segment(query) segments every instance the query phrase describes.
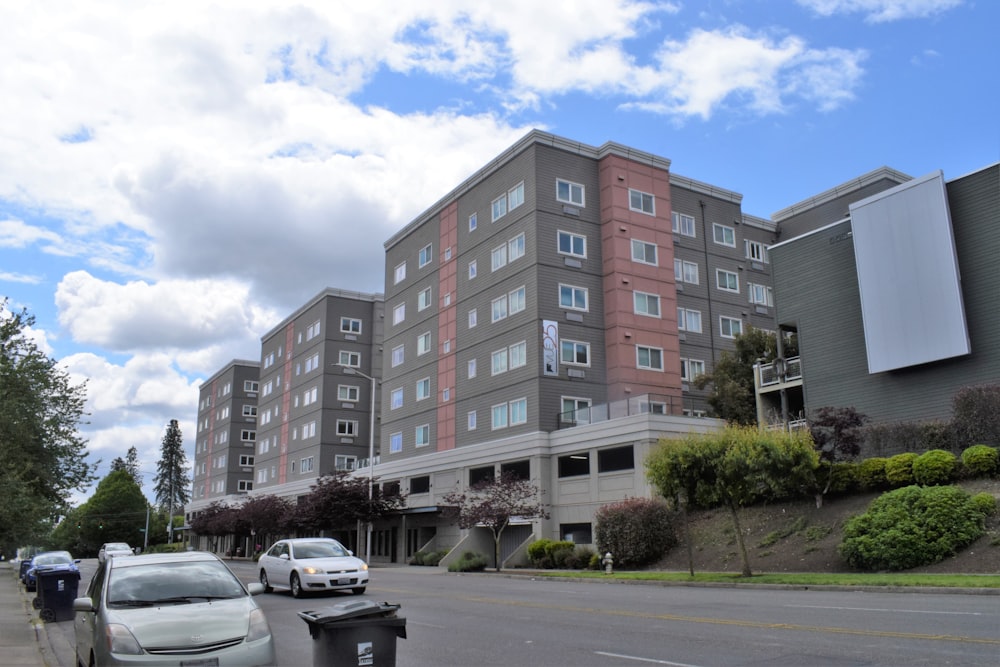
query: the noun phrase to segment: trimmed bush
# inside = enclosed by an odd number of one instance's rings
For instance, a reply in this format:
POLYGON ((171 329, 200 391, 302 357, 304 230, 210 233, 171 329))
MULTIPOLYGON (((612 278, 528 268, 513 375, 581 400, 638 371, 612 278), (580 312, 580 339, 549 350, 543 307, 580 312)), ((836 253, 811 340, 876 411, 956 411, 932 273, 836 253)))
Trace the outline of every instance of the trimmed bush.
POLYGON ((953 428, 949 422, 937 421, 919 422, 918 427, 920 442, 919 450, 927 450, 940 449, 948 451, 957 451, 956 446, 956 441, 953 428))
POLYGON ((980 442, 1000 447, 1000 384, 965 387, 958 391, 953 398, 953 408, 952 425, 959 447, 967 447, 980 442))
MULTIPOLYGON (((531 563, 537 567, 544 567, 543 562, 546 559, 553 540, 547 538, 543 538, 535 541, 528 545, 527 550, 527 555, 531 563)), ((548 566, 551 567, 551 562, 548 566)))
POLYGON ((885 493, 871 503, 866 513, 853 518, 844 527, 844 538, 839 547, 840 555, 854 568, 871 571, 902 570, 934 563, 954 554, 980 537, 984 531, 984 515, 970 494, 956 486, 924 487, 913 485, 885 493))
POLYGON ((834 463, 833 465, 831 482, 829 492, 835 494, 843 494, 850 493, 857 489, 859 484, 858 479, 858 465, 850 462, 834 463))
POLYGON ((880 490, 888 488, 888 483, 885 470, 888 459, 883 457, 873 457, 862 461, 858 466, 857 473, 857 480, 861 489, 866 490, 880 490))
POLYGON ((447 553, 447 551, 433 551, 427 552, 419 551, 412 556, 411 565, 430 566, 435 566, 439 565, 440 561, 447 553))
POLYGON ((992 494, 985 492, 981 492, 972 496, 972 501, 979 511, 981 511, 984 517, 990 517, 997 513, 997 500, 992 494))
POLYGON ((963 466, 971 477, 990 477, 996 474, 1000 468, 1000 453, 997 448, 986 445, 980 444, 969 447, 962 452, 961 459, 963 466))
POLYGON ((488 562, 487 557, 481 554, 470 552, 465 552, 461 558, 451 563, 448 567, 448 572, 481 572, 486 569, 488 562))
POLYGON ((925 486, 931 486, 947 484, 953 480, 957 461, 956 457, 951 452, 939 449, 934 449, 919 455, 912 461, 912 473, 915 482, 925 486))
POLYGON ((907 452, 890 457, 886 462, 885 469, 886 479, 890 486, 894 487, 898 487, 910 485, 914 483, 912 467, 913 461, 917 458, 917 454, 911 452, 907 452))
POLYGON ((620 502, 603 506, 596 513, 595 538, 599 553, 611 552, 617 567, 640 567, 659 560, 669 548, 678 543, 674 526, 674 513, 662 499, 629 498, 620 502))

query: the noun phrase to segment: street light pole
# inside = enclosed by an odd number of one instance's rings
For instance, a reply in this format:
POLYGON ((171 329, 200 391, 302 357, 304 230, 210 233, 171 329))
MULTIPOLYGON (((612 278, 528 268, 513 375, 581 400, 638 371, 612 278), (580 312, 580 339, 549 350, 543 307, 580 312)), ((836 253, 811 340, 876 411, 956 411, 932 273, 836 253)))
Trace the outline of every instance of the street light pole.
MULTIPOLYGON (((369 513, 371 509, 373 499, 374 469, 375 465, 374 456, 374 436, 376 379, 352 367, 341 364, 336 364, 342 367, 345 374, 361 376, 370 382, 370 400, 369 411, 370 415, 369 426, 369 466, 368 489, 369 513)), ((366 528, 365 562, 370 564, 371 555, 372 522, 369 515, 366 528)))

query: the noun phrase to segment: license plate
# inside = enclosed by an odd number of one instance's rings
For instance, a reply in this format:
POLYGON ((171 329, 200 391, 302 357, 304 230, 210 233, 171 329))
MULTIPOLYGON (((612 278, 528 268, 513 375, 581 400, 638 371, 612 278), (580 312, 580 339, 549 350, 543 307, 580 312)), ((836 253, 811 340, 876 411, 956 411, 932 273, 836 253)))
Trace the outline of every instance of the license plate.
POLYGON ((203 659, 199 659, 180 661, 180 667, 218 667, 219 663, 217 658, 207 658, 203 659))
POLYGON ((351 583, 351 579, 347 578, 341 578, 336 580, 336 585, 339 585, 337 586, 350 585, 351 583))

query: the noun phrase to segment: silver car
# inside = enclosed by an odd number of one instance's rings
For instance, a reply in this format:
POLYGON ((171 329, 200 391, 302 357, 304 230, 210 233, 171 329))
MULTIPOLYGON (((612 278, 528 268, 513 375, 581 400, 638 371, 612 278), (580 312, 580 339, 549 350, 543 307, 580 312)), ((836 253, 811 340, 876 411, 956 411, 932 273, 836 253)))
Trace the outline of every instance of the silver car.
POLYGON ((133 549, 126 543, 120 542, 118 543, 107 543, 103 544, 98 553, 98 557, 99 563, 103 563, 109 558, 122 555, 133 556, 133 549))
POLYGON ((361 559, 357 558, 337 540, 326 538, 297 538, 277 541, 258 560, 260 582, 269 593, 274 588, 288 588, 296 599, 309 592, 349 590, 355 594, 363 594, 369 581, 368 565, 361 559))
POLYGON ((112 665, 231 666, 269 666, 275 663, 274 644, 269 626, 263 613, 252 596, 263 592, 263 587, 255 582, 245 587, 220 558, 209 552, 192 552, 141 555, 128 558, 110 558, 96 571, 85 596, 74 600, 77 666, 88 667, 112 665))

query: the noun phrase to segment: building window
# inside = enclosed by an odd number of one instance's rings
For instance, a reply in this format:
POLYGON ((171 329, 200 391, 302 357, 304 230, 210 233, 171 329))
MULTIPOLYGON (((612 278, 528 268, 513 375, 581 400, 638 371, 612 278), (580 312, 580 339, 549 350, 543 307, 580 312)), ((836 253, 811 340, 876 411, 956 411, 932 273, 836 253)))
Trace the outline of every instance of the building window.
POLYGON ((341 317, 340 324, 340 331, 345 333, 360 334, 362 330, 362 320, 355 318, 345 317, 341 317))
POLYGON ((508 314, 513 315, 526 309, 526 293, 524 285, 519 288, 514 290, 509 293, 509 299, 508 314))
POLYGON ((476 430, 477 426, 477 411, 471 411, 467 413, 467 430, 471 431, 476 430))
POLYGON ((560 307, 575 310, 588 311, 588 289, 570 285, 559 284, 559 301, 560 307))
POLYGON ((394 284, 397 284, 404 280, 406 276, 406 262, 404 261, 395 267, 394 272, 394 284))
POLYGON ((468 223, 468 227, 470 232, 477 230, 477 213, 473 213, 469 216, 468 223))
POLYGON ((558 231, 558 253, 564 254, 580 258, 586 258, 586 237, 568 232, 558 231))
POLYGON ((471 379, 477 376, 477 360, 474 358, 467 361, 467 378, 471 379))
POLYGON ((527 423, 527 398, 522 398, 509 403, 510 419, 510 425, 512 426, 527 423))
POLYGON ((557 179, 556 184, 556 197, 557 201, 570 204, 581 207, 585 207, 585 189, 583 185, 567 181, 561 179, 557 179))
POLYGON ((748 283, 748 291, 750 303, 766 306, 773 306, 773 295, 771 287, 764 285, 752 283, 748 283))
POLYGON ((494 430, 508 427, 508 407, 506 402, 501 404, 492 406, 491 410, 492 416, 491 428, 494 430))
POLYGON ((717 268, 717 286, 720 290, 738 293, 739 291, 739 279, 736 273, 717 268))
POLYGON ((418 336, 417 341, 417 355, 422 355, 430 351, 431 347, 431 332, 426 332, 418 336))
POLYGON ((429 442, 429 424, 426 424, 415 427, 415 443, 416 447, 428 446, 429 442))
POLYGON ((356 402, 359 400, 360 390, 359 386, 347 385, 338 385, 338 400, 346 402, 356 402))
POLYGON ((634 312, 637 314, 652 317, 660 318, 660 299, 658 295, 636 291, 634 291, 634 312))
POLYGON ((393 309, 393 324, 397 325, 401 323, 405 320, 405 302, 396 305, 393 309))
POLYGON ((507 296, 505 295, 491 301, 491 321, 494 322, 507 318, 507 296))
POLYGON ((256 434, 255 430, 241 430, 241 442, 254 442, 256 439, 256 434))
POLYGON ((675 278, 676 282, 683 282, 693 284, 699 284, 699 271, 697 263, 676 259, 674 260, 675 278))
POLYGON ((422 268, 431 262, 433 250, 432 248, 432 244, 429 244, 424 247, 420 249, 418 256, 418 268, 422 268))
POLYGON ((733 228, 715 223, 713 223, 713 241, 717 244, 735 248, 736 247, 735 236, 735 232, 733 228))
POLYGON ((239 492, 245 492, 249 491, 253 489, 253 484, 252 480, 237 480, 237 486, 239 492))
POLYGON ((335 469, 339 471, 352 471, 356 469, 357 465, 357 457, 348 455, 335 455, 335 469))
POLYGON ((682 381, 692 381, 705 372, 705 364, 703 360, 687 359, 681 358, 681 377, 682 381))
POLYGON ((506 195, 503 195, 492 201, 491 205, 492 223, 504 216, 506 213, 507 200, 506 195))
POLYGON ((430 492, 430 476, 425 475, 422 476, 411 478, 409 488, 411 494, 424 494, 430 492))
POLYGON ((589 366, 590 344, 588 343, 564 339, 560 341, 560 362, 567 364, 574 365, 589 366))
POLYGON ((311 437, 315 437, 316 433, 316 421, 312 421, 302 427, 302 438, 305 439, 311 437))
POLYGON ((300 460, 300 473, 306 473, 314 471, 314 457, 310 456, 300 460))
POLYGON ((391 354, 391 366, 394 367, 398 366, 404 363, 405 354, 405 347, 403 344, 392 349, 391 354))
POLYGON ((582 452, 558 457, 558 478, 588 475, 590 474, 590 457, 588 452, 582 452))
POLYGON ((390 453, 398 453, 402 451, 402 432, 398 432, 390 435, 390 453))
POLYGON ((403 388, 398 388, 391 391, 391 398, 390 409, 398 409, 403 407, 403 388))
POLYGON ((255 417, 257 414, 257 406, 251 405, 242 405, 242 415, 245 417, 255 417))
POLYGON ((637 356, 637 367, 640 369, 663 371, 663 349, 639 345, 636 346, 637 356))
POLYGON ((305 372, 308 373, 318 369, 320 365, 319 358, 319 354, 317 353, 306 359, 305 364, 305 372))
POLYGON ((343 366, 359 368, 361 364, 360 352, 340 351, 339 354, 339 365, 343 366))
POLYGON ((598 473, 610 472, 634 469, 634 454, 632 445, 628 445, 623 447, 617 447, 598 451, 598 473))
POLYGON ((509 346, 509 368, 513 369, 525 366, 526 364, 526 341, 525 341, 509 346))
POLYGON ((253 455, 244 454, 239 456, 239 465, 243 467, 248 466, 253 466, 255 460, 253 455))
POLYGON ((746 240, 745 243, 746 257, 751 260, 766 263, 770 262, 766 245, 760 242, 746 240))
POLYGON ((590 409, 592 404, 591 399, 587 398, 567 397, 562 397, 560 419, 561 423, 578 424, 586 424, 590 423, 590 409))
POLYGON ((506 372, 508 368, 508 352, 506 348, 491 353, 491 375, 496 375, 506 372))
POLYGON ((337 420, 336 425, 336 429, 337 435, 344 436, 356 436, 358 433, 358 422, 350 420, 337 420))
POLYGON ((658 264, 657 255, 657 247, 655 243, 651 243, 635 239, 631 239, 631 256, 633 261, 656 266, 658 264))
POLYGON ((672 212, 672 232, 676 234, 692 237, 696 237, 695 224, 695 220, 693 216, 672 212))
POLYGON ((430 397, 430 377, 418 380, 416 384, 416 400, 423 400, 430 397))
POLYGON ((702 333, 701 315, 700 311, 681 308, 677 308, 678 324, 678 330, 687 331, 698 333, 702 333))
POLYGON ((477 274, 477 260, 471 260, 468 265, 468 277, 470 280, 476 278, 477 274))
POLYGON ((720 324, 721 336, 725 338, 734 338, 742 333, 742 321, 738 319, 720 316, 720 324))
POLYGON ((306 341, 311 340, 320 334, 321 329, 321 325, 320 321, 317 321, 307 327, 306 332, 306 341))
POLYGON ((303 406, 307 406, 317 402, 318 398, 318 387, 313 387, 304 391, 302 397, 303 397, 302 402, 303 406))
POLYGON ((506 265, 507 261, 507 248, 506 244, 496 248, 491 251, 491 270, 496 271, 506 265))
POLYGON ((418 293, 418 311, 421 311, 429 307, 431 304, 432 295, 430 286, 418 293))
POLYGON ((644 213, 650 215, 655 215, 655 200, 654 195, 630 188, 629 193, 629 204, 630 210, 644 213))
POLYGON ((524 184, 523 181, 508 191, 508 210, 512 210, 518 207, 524 203, 524 184))
POLYGON ((468 328, 474 328, 477 324, 477 309, 474 308, 469 311, 468 316, 468 328))
POLYGON ((252 381, 248 380, 244 382, 244 391, 248 393, 257 393, 259 389, 259 383, 256 381, 252 381))
POLYGON ((522 233, 507 242, 507 249, 508 261, 512 262, 519 258, 524 256, 525 252, 525 235, 522 233))
POLYGON ((442 390, 442 402, 448 402, 450 399, 450 388, 446 388, 442 390))

